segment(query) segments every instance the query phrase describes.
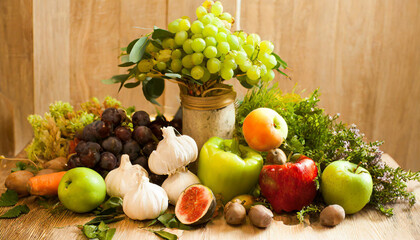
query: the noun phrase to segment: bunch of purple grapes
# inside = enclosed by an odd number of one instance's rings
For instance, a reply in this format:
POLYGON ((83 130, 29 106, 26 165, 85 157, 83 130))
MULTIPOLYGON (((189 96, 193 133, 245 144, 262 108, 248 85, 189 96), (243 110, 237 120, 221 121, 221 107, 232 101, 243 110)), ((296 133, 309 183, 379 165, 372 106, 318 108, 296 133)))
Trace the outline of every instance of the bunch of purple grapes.
POLYGON ((133 130, 129 126, 130 120, 123 109, 107 108, 102 114, 101 119, 87 125, 77 137, 80 141, 75 149, 76 153, 71 156, 68 162, 68 168, 83 167, 87 167, 93 169, 99 173, 104 177, 112 170, 116 168, 120 165, 121 157, 124 153, 128 155, 132 164, 138 164, 145 168, 149 173, 149 177, 151 181, 158 184, 163 182, 167 177, 151 173, 148 167, 148 157, 156 148, 158 143, 162 138, 162 133, 161 128, 170 124, 164 116, 159 116, 151 123, 149 113, 142 111, 138 111, 133 114, 131 119, 133 130))

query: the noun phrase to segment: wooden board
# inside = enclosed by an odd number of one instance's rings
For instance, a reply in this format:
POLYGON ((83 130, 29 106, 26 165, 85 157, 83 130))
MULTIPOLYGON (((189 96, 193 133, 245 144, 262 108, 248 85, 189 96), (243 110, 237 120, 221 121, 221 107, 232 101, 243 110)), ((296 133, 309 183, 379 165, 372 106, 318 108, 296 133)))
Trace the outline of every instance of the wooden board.
MULTIPOLYGON (((420 154, 420 104, 420 67, 420 2, 415 0, 399 1, 359 0, 345 1, 323 0, 313 1, 258 0, 223 0, 224 8, 235 16, 237 11, 241 14, 240 25, 245 31, 259 33, 263 38, 273 41, 280 56, 289 63, 292 82, 278 76, 276 80, 284 91, 289 91, 298 83, 298 90, 307 89, 306 94, 317 88, 322 92, 320 105, 330 114, 340 113, 343 121, 357 124, 370 140, 384 140, 383 150, 394 156, 405 169, 420 170, 420 161, 415 160, 420 154)), ((133 106, 155 113, 155 107, 145 100, 140 89, 123 89, 119 94, 117 85, 103 85, 100 81, 124 70, 117 67, 120 48, 127 45, 129 41, 150 31, 153 25, 164 27, 174 19, 185 15, 195 19, 194 13, 201 0, 188 1, 162 0, 156 1, 138 0, 34 1, 23 1, 2 0, 0 4, 2 25, 0 36, 5 40, 0 43, 0 96, 1 105, 10 104, 13 108, 3 111, 4 116, 0 116, 0 124, 6 129, 13 129, 13 134, 2 129, 0 143, 2 154, 19 152, 27 143, 31 135, 30 127, 26 120, 28 113, 43 113, 51 102, 58 100, 68 100, 76 106, 92 97, 98 97, 101 101, 107 95, 119 98, 125 106, 133 106)), ((166 114, 173 115, 179 104, 178 87, 173 84, 167 84, 167 88, 160 101, 166 114)), ((233 81, 240 97, 246 90, 233 81)))
MULTIPOLYGON (((320 225, 317 219, 307 219, 309 224, 299 224, 293 214, 286 214, 276 215, 272 224, 268 229, 259 229, 252 226, 248 218, 245 224, 239 227, 234 227, 227 224, 222 216, 215 218, 203 228, 191 231, 185 231, 174 229, 164 229, 186 240, 207 239, 320 239, 364 239, 402 239, 406 240, 419 239, 420 233, 420 203, 418 202, 410 209, 407 204, 401 203, 393 204, 395 216, 388 218, 367 207, 360 212, 346 217, 345 221, 333 228, 327 228, 320 225)), ((33 196, 19 202, 28 204, 31 209, 29 213, 16 219, 0 219, 0 239, 85 239, 80 230, 76 227, 92 219, 93 215, 83 214, 76 214, 66 210, 54 213, 38 206, 33 196)), ((159 239, 152 233, 140 228, 145 226, 149 221, 134 221, 127 218, 123 221, 109 225, 116 228, 115 240, 122 239, 159 239)), ((0 171, 0 193, 4 192, 4 180, 13 164, 9 163, 4 165, 0 171)), ((420 183, 411 181, 408 185, 408 191, 414 191, 418 199, 420 195, 420 183)), ((382 159, 393 168, 399 166, 390 156, 385 154, 382 159)), ((0 214, 5 212, 6 208, 0 208, 0 214)))
POLYGON ((34 40, 34 107, 35 105, 34 113, 42 115, 49 110, 49 105, 55 101, 61 101, 70 102, 70 31, 70 0, 34 0, 33 7, 34 16, 33 20, 34 40))
POLYGON ((0 154, 12 156, 20 152, 28 143, 31 139, 33 135, 29 124, 26 119, 28 115, 34 112, 34 87, 33 80, 34 76, 33 65, 33 37, 32 20, 33 16, 32 7, 32 1, 28 0, 14 1, 16 0, 2 0, 0 3, 0 73, 0 137, 0 154))

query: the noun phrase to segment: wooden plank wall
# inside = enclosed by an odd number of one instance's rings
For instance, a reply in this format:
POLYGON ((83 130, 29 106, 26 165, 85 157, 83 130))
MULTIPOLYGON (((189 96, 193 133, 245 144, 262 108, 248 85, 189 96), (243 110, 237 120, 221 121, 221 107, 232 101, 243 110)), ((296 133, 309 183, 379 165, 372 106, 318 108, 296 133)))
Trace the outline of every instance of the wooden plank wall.
POLYGON ((13 155, 20 151, 30 141, 32 134, 32 130, 26 119, 26 116, 34 112, 33 57, 33 38, 32 19, 33 17, 31 0, 1 0, 0 5, 0 106, 0 155, 13 155))
MULTIPOLYGON (((385 140, 383 150, 390 154, 405 168, 420 170, 420 163, 416 158, 420 153, 420 102, 420 2, 415 0, 400 1, 360 0, 345 1, 323 0, 316 1, 256 0, 223 0, 225 9, 234 15, 237 11, 241 14, 240 27, 246 31, 258 33, 265 39, 273 41, 277 52, 290 64, 293 80, 289 81, 277 75, 276 80, 285 91, 289 91, 297 84, 297 90, 307 89, 307 94, 317 88, 321 89, 321 105, 331 114, 340 113, 342 121, 356 123, 369 140, 385 140)), ((119 48, 126 45, 133 39, 151 31, 152 26, 166 27, 169 22, 184 15, 195 19, 195 9, 203 0, 96 0, 78 1, 74 0, 46 1, 33 0, 34 69, 29 69, 25 78, 14 77, 13 81, 7 79, 11 73, 6 70, 18 66, 21 60, 9 61, 5 54, 12 49, 16 39, 22 39, 21 34, 30 36, 32 30, 11 22, 10 15, 2 14, 0 19, 9 24, 7 29, 20 29, 6 33, 8 45, 0 42, 1 59, 0 66, 1 71, 0 98, 17 104, 17 99, 8 95, 19 90, 22 82, 32 78, 31 72, 35 72, 33 81, 26 88, 35 90, 24 95, 35 101, 35 105, 25 106, 27 110, 20 110, 16 105, 8 110, 20 116, 12 118, 15 129, 24 124, 26 115, 33 111, 42 113, 53 100, 65 100, 77 105, 93 96, 103 99, 107 94, 120 99, 125 106, 134 105, 138 108, 153 112, 155 107, 144 100, 140 89, 117 91, 117 86, 102 85, 99 81, 124 70, 117 68, 119 48)), ((179 105, 178 87, 168 83, 164 96, 159 101, 165 106, 159 110, 172 115, 179 105)), ((22 14, 13 16, 23 21, 32 18, 31 4, 27 4, 26 8, 19 10, 22 14)), ((8 8, 31 1, 15 1, 7 0, 0 3, 2 13, 8 8)), ((10 119, 11 113, 0 116, 0 124, 10 119)), ((246 92, 243 88, 237 87, 240 97, 246 92)), ((29 135, 25 129, 23 140, 27 140, 29 135)), ((30 56, 32 50, 29 45, 26 51, 30 56)), ((0 106, 10 106, 2 101, 0 106)), ((5 140, 0 140, 1 144, 7 144, 5 140)))

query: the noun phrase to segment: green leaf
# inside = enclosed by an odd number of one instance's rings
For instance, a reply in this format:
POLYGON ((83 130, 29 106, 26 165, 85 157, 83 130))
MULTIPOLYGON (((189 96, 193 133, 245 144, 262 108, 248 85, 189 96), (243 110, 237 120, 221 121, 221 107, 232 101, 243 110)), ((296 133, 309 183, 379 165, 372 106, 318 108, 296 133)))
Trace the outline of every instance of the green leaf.
POLYGON ((285 76, 289 78, 289 76, 285 73, 278 69, 276 69, 278 72, 285 76))
POLYGON ((155 39, 163 40, 167 38, 172 38, 176 35, 166 30, 158 28, 159 27, 155 27, 152 35, 152 38, 155 39))
POLYGON ((156 219, 154 219, 144 227, 149 227, 157 223, 159 221, 156 219))
POLYGON ((164 90, 165 85, 164 83, 164 79, 160 78, 152 78, 151 80, 147 80, 143 81, 142 87, 143 93, 146 99, 151 102, 155 104, 160 106, 160 105, 155 99, 161 96, 164 90))
POLYGON ((120 221, 124 219, 124 217, 115 218, 115 214, 111 214, 113 215, 102 215, 97 217, 84 224, 87 225, 98 225, 103 221, 105 223, 111 223, 120 221))
POLYGON ((129 79, 131 75, 129 74, 119 74, 121 75, 116 75, 111 78, 112 79, 113 79, 115 83, 120 83, 120 86, 118 91, 120 91, 123 86, 124 83, 129 79))
POLYGON ((128 67, 133 65, 136 63, 130 62, 124 62, 124 63, 117 65, 120 67, 128 67))
POLYGON ((124 55, 123 55, 120 57, 121 63, 125 63, 130 62, 129 57, 129 56, 130 55, 126 54, 124 55))
POLYGON ((111 228, 107 230, 106 233, 104 240, 111 240, 115 234, 116 230, 116 228, 111 228))
POLYGON ((254 86, 246 82, 246 79, 244 82, 243 80, 239 80, 239 82, 244 88, 251 89, 253 86, 254 88, 254 86))
POLYGON ((13 190, 12 190, 9 189, 0 196, 0 207, 4 207, 13 206, 18 202, 18 194, 13 190))
POLYGON ((166 76, 170 78, 181 78, 181 75, 176 73, 165 73, 165 77, 166 76))
POLYGON ((95 212, 95 213, 97 216, 104 215, 114 215, 118 213, 122 213, 122 199, 118 197, 110 197, 110 198, 99 206, 95 212))
POLYGON ((121 75, 116 75, 110 78, 115 82, 113 83, 124 82, 131 76, 129 74, 119 74, 121 75))
POLYGON ((274 68, 278 68, 280 66, 283 66, 281 67, 286 68, 288 66, 286 62, 281 59, 277 54, 273 53, 272 52, 273 57, 274 55, 277 61, 279 66, 276 65, 277 66, 274 68))
POLYGON ((154 40, 151 40, 151 43, 157 48, 161 50, 163 49, 162 44, 161 46, 161 41, 158 39, 154 40))
POLYGON ((183 230, 191 230, 195 228, 182 224, 175 216, 175 214, 167 213, 160 216, 159 216, 157 220, 161 223, 167 228, 175 228, 183 230))
POLYGON ((136 42, 140 39, 138 38, 134 40, 129 43, 126 49, 126 50, 129 55, 131 51, 136 42))
POLYGON ((129 55, 129 58, 130 62, 136 63, 140 61, 142 58, 145 51, 146 47, 148 43, 149 42, 148 37, 142 37, 135 43, 129 55))
POLYGON ((29 212, 30 210, 26 204, 22 205, 18 205, 7 211, 7 212, 0 216, 0 219, 10 218, 14 218, 18 217, 22 214, 25 214, 29 212))
POLYGON ((138 82, 127 83, 123 86, 126 88, 134 88, 140 85, 141 82, 140 81, 136 81, 138 82))
POLYGON ((115 79, 111 78, 109 79, 104 79, 100 81, 104 84, 109 84, 107 85, 111 84, 114 84, 120 82, 115 79))
POLYGON ((151 230, 154 234, 164 239, 169 240, 177 240, 178 238, 178 236, 174 234, 167 232, 163 230, 156 231, 152 230, 151 230))
POLYGON ((102 209, 115 208, 122 208, 123 201, 122 200, 120 197, 110 197, 107 201, 100 205, 102 209))
POLYGON ((115 228, 109 228, 109 226, 103 221, 102 221, 97 225, 87 224, 83 225, 82 230, 85 236, 91 239, 107 240, 111 240, 115 234, 116 230, 115 228))
POLYGON ((98 230, 101 231, 105 231, 109 229, 109 227, 102 221, 98 226, 98 230))
POLYGON ((16 166, 16 167, 11 169, 11 171, 12 173, 18 171, 25 170, 27 167, 27 165, 23 162, 20 161, 15 164, 16 166))
POLYGON ((97 226, 93 225, 83 225, 83 227, 82 231, 86 237, 88 237, 90 239, 96 238, 97 236, 97 226))

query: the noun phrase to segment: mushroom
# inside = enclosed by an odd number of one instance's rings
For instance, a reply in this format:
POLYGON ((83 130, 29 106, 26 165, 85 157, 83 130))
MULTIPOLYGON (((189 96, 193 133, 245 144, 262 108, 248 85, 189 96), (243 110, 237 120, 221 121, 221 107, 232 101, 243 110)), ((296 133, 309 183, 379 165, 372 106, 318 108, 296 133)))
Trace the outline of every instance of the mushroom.
POLYGON ((321 214, 320 215, 320 221, 322 225, 332 227, 337 225, 342 222, 345 218, 345 212, 343 208, 339 205, 333 204, 335 205, 330 205, 322 210, 321 214))
POLYGON ((240 203, 238 201, 234 201, 232 202, 228 202, 225 207, 224 210, 224 216, 227 223, 233 225, 238 225, 243 224, 246 218, 246 210, 244 206, 240 203))
POLYGON ((267 163, 270 164, 274 164, 283 165, 286 163, 287 159, 286 155, 281 149, 277 148, 269 151, 268 152, 266 159, 267 163))
POLYGON ((250 220, 253 225, 260 228, 264 228, 268 227, 271 223, 272 222, 273 214, 271 210, 262 205, 256 205, 252 207, 251 208, 248 215, 250 220))

